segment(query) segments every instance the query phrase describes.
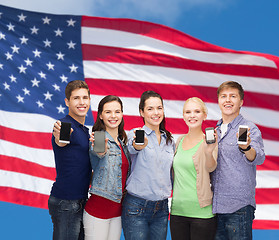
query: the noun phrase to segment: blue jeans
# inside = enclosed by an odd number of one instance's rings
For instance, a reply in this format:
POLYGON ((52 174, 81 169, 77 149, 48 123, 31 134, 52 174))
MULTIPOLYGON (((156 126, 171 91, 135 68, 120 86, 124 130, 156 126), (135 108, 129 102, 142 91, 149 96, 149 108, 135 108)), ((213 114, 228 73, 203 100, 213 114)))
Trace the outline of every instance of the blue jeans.
POLYGON ((50 196, 48 202, 49 213, 51 217, 53 224, 53 240, 84 240, 84 234, 82 221, 83 217, 83 212, 86 200, 85 199, 77 200, 63 200, 50 196))
POLYGON ((127 194, 124 199, 123 203, 122 216, 122 222, 123 232, 126 240, 165 240, 167 235, 168 219, 169 212, 168 207, 168 199, 160 201, 150 201, 143 199, 127 194))
POLYGON ((253 223, 255 209, 251 205, 247 205, 249 206, 244 207, 233 213, 229 214, 217 214, 217 230, 215 238, 215 240, 252 240, 252 221, 253 223))

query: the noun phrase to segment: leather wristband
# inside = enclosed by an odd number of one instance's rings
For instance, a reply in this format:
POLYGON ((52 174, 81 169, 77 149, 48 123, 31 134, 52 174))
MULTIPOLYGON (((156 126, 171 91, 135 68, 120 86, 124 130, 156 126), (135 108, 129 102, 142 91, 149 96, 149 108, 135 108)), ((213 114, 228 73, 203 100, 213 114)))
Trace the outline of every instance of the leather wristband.
POLYGON ((243 153, 250 150, 251 148, 250 144, 246 149, 243 149, 239 147, 239 150, 243 153))

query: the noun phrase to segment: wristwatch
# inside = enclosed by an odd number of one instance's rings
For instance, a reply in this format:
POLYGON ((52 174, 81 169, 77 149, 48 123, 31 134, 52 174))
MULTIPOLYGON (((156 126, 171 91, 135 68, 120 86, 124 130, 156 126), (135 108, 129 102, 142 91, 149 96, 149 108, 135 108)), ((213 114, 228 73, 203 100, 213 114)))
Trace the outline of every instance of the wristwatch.
POLYGON ((246 149, 243 149, 239 147, 239 149, 242 153, 246 153, 245 152, 250 150, 251 148, 250 144, 246 149))

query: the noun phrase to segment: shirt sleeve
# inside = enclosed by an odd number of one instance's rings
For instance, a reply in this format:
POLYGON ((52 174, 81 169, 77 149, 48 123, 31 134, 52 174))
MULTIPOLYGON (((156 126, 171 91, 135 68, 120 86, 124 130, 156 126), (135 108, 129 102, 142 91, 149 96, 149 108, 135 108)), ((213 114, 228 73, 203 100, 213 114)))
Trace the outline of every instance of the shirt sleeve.
POLYGON ((130 155, 134 155, 138 154, 139 151, 137 150, 133 147, 134 133, 134 129, 130 130, 132 131, 129 131, 128 136, 128 140, 127 144, 128 150, 130 154, 130 155))
POLYGON ((255 149, 256 153, 256 157, 255 157, 254 161, 250 162, 251 161, 247 160, 248 161, 254 165, 260 165, 264 162, 265 158, 264 146, 262 136, 260 131, 257 126, 253 124, 250 128, 250 134, 251 142, 250 146, 254 149, 255 149))
POLYGON ((99 155, 94 151, 93 152, 93 147, 91 143, 90 142, 89 150, 89 154, 91 165, 93 170, 95 170, 98 164, 99 164, 99 160, 105 157, 103 156, 106 156, 106 154, 101 156, 99 155))

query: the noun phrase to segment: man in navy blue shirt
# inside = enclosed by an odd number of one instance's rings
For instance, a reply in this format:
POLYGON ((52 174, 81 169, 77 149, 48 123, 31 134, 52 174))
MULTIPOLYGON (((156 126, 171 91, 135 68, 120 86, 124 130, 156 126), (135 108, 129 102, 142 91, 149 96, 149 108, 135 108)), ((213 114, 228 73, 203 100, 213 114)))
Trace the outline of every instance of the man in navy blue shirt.
POLYGON ((79 240, 84 239, 83 226, 82 221, 84 205, 87 198, 91 174, 92 173, 89 156, 89 133, 88 128, 84 126, 85 118, 90 106, 90 93, 87 85, 84 81, 76 80, 68 83, 65 90, 65 103, 69 111, 68 115, 56 122, 53 129, 52 144, 55 157, 56 170, 57 176, 52 188, 48 203, 49 211, 53 224, 53 240, 79 240), (59 142, 61 125, 61 121, 71 123, 71 128, 70 143, 59 142))

